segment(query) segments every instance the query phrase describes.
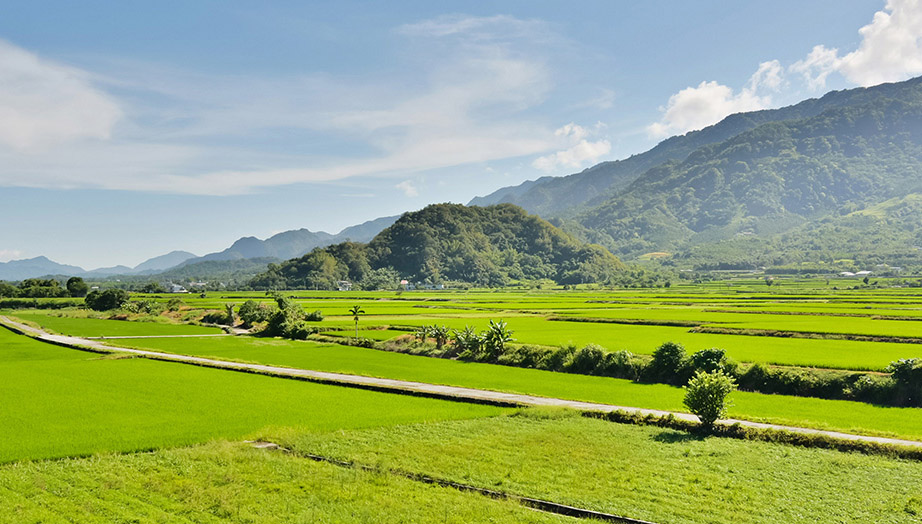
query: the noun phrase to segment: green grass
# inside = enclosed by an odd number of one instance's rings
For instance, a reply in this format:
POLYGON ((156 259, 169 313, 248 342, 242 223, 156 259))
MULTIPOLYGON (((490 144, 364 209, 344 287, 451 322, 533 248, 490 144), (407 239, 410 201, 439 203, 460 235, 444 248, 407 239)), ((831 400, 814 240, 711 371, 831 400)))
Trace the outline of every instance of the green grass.
MULTIPOLYGON (((134 339, 117 345, 200 356, 206 356, 317 370, 504 391, 644 408, 683 411, 683 389, 660 384, 639 384, 625 380, 439 359, 344 346, 248 337, 228 337, 200 339, 134 339)), ((731 416, 753 420, 869 434, 880 434, 922 439, 922 409, 881 407, 857 402, 737 392, 732 395, 734 405, 729 412, 731 416)))
POLYGON ((535 512, 512 502, 494 500, 476 494, 422 484, 399 477, 351 470, 263 450, 256 450, 242 444, 216 443, 205 446, 123 456, 104 456, 87 459, 22 463, 0 467, 0 523, 85 523, 89 524, 174 522, 263 524, 331 522, 342 523, 448 523, 493 522, 502 524, 563 522, 572 520, 535 512))
POLYGON ((200 442, 215 438, 239 438, 271 424, 326 430, 492 415, 502 411, 497 408, 409 397, 142 359, 113 359, 43 343, 4 330, 0 330, 0 453, 0 463, 16 460, 85 455, 103 451, 132 451, 200 442))
POLYGON ((221 329, 217 328, 184 324, 175 324, 156 322, 145 322, 84 318, 69 316, 63 311, 61 316, 56 316, 54 312, 49 313, 45 312, 15 311, 8 315, 38 324, 47 329, 60 334, 85 337, 110 336, 145 336, 178 335, 217 334, 223 333, 221 329))
POLYGON ((663 523, 808 523, 817 522, 858 523, 917 523, 922 513, 922 468, 918 463, 873 456, 750 441, 698 437, 668 429, 623 425, 547 412, 549 417, 521 416, 369 430, 350 430, 333 435, 285 433, 270 436, 296 451, 420 473, 592 509, 663 523))

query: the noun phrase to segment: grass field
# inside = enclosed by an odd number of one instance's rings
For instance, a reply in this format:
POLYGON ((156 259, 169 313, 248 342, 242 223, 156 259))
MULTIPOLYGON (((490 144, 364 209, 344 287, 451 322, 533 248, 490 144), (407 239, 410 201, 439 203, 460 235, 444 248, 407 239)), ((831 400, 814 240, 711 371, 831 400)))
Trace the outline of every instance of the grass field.
POLYGON ((848 522, 903 523, 918 522, 922 513, 922 470, 918 463, 884 458, 758 442, 697 437, 667 429, 614 424, 596 420, 551 414, 548 418, 522 416, 342 432, 337 434, 295 434, 272 436, 294 450, 418 473, 661 523, 779 523, 848 522))
POLYGON ((240 438, 266 426, 277 425, 330 430, 348 427, 386 425, 448 418, 486 416, 501 412, 497 408, 394 395, 141 359, 115 359, 45 344, 0 328, 0 461, 85 455, 103 451, 130 451, 190 444, 216 438, 240 438))
POLYGON ((66 335, 86 337, 107 336, 144 336, 218 334, 224 333, 221 329, 212 327, 184 324, 178 324, 159 322, 138 322, 77 317, 64 315, 60 317, 53 313, 42 312, 16 311, 7 314, 21 319, 38 324, 50 331, 66 335))
MULTIPOLYGON (((117 345, 224 359, 246 361, 300 368, 504 391, 644 408, 684 411, 682 389, 661 384, 640 384, 625 380, 448 360, 345 346, 249 337, 224 337, 200 339, 137 339, 118 341, 117 345)), ((730 416, 782 424, 922 439, 922 416, 919 409, 880 407, 858 402, 735 392, 730 416)))
POLYGON ((571 522, 564 518, 538 513, 508 501, 500 501, 451 489, 425 485, 398 477, 350 470, 249 447, 242 444, 217 443, 190 448, 120 456, 110 455, 78 460, 31 462, 0 466, 0 523, 18 524, 29 523, 60 524, 77 522, 91 524, 176 522, 261 524, 330 522, 364 524, 369 522, 464 524, 472 522, 493 522, 498 524, 571 522))

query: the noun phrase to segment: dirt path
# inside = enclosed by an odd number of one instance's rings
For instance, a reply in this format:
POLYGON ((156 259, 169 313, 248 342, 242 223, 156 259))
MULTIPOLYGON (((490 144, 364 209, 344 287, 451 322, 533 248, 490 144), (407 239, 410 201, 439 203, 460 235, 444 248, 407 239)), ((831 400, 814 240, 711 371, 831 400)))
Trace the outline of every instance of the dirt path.
MULTIPOLYGON (((50 343, 78 349, 107 353, 117 352, 133 354, 152 359, 193 364, 203 366, 300 378, 323 383, 353 386, 386 391, 398 391, 439 398, 514 406, 546 406, 570 408, 582 411, 611 412, 620 411, 645 415, 664 416, 671 415, 678 419, 697 422, 697 417, 684 413, 526 395, 469 388, 310 370, 258 364, 240 363, 185 355, 110 346, 91 339, 50 334, 0 315, 0 324, 12 330, 50 343)), ((807 434, 823 435, 839 439, 922 448, 922 442, 916 441, 870 436, 754 422, 744 420, 726 419, 721 422, 728 424, 739 424, 747 427, 778 430, 807 434)))

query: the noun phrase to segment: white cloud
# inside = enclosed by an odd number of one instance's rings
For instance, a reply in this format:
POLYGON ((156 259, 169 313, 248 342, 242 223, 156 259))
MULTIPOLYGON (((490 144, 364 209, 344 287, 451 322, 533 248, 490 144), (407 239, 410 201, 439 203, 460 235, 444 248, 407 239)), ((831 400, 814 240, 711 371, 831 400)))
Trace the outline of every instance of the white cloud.
POLYGON ((566 149, 535 159, 532 163, 533 167, 545 171, 552 171, 561 167, 578 168, 588 162, 595 162, 601 157, 610 153, 612 144, 607 140, 589 141, 590 131, 585 128, 574 123, 570 123, 555 130, 555 136, 570 145, 566 149))
POLYGON ((41 58, 25 50, 0 40, 0 144, 20 150, 29 150, 82 139, 108 139, 122 112, 117 103, 106 94, 93 86, 85 72, 41 58))
POLYGON ((811 89, 822 89, 829 74, 837 72, 853 83, 864 86, 903 80, 922 73, 922 0, 888 0, 884 10, 876 12, 871 22, 860 29, 861 41, 858 49, 839 57, 839 49, 816 45, 807 57, 791 66, 791 70, 802 74, 811 89))
POLYGON ((22 252, 18 250, 12 249, 0 249, 0 262, 5 262, 16 259, 20 259, 22 256, 22 252))
POLYGON ((772 103, 770 95, 759 95, 766 88, 776 92, 783 84, 783 69, 777 60, 761 63, 744 88, 737 93, 731 88, 714 81, 703 81, 696 87, 688 87, 671 96, 666 106, 660 109, 663 113, 661 120, 648 126, 647 131, 653 137, 661 138, 703 128, 716 123, 733 113, 764 109, 772 103))
POLYGON ((419 195, 418 189, 414 186, 411 180, 405 180, 393 186, 398 189, 404 192, 407 197, 415 197, 419 195))
MULTIPOLYGON (((560 140, 549 128, 522 115, 545 100, 553 79, 536 47, 542 23, 499 17, 484 19, 457 17, 404 27, 403 33, 426 42, 408 42, 414 53, 431 54, 418 76, 343 78, 318 73, 284 78, 215 77, 140 64, 110 63, 102 84, 124 95, 126 115, 112 140, 67 143, 55 148, 55 155, 30 155, 0 148, 0 185, 54 188, 95 188, 211 195, 244 194, 259 188, 298 183, 331 181, 356 176, 404 177, 427 170, 547 153, 559 146, 560 140), (285 154, 280 143, 272 150, 243 143, 240 138, 269 133, 279 136, 317 135, 336 144, 320 153, 302 153, 295 138, 285 154)), ((88 137, 105 137, 112 133, 111 113, 104 104, 96 108, 102 117, 81 130, 88 137)), ((88 90, 90 73, 62 67, 75 79, 83 79, 88 90)), ((87 101, 112 100, 103 91, 93 90, 87 101)))

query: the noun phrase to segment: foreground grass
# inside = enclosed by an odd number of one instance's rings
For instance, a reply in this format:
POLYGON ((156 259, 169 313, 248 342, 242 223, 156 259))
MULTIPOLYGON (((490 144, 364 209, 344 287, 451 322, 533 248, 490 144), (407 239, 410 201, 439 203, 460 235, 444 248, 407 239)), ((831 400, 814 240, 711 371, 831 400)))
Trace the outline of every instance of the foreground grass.
POLYGON ((251 448, 241 444, 217 443, 205 446, 125 456, 103 456, 86 459, 21 463, 0 467, 0 523, 100 523, 127 522, 263 523, 326 522, 349 523, 387 522, 464 524, 469 522, 532 523, 565 522, 563 518, 537 513, 510 502, 489 499, 479 495, 426 485, 394 476, 361 472, 251 448))
MULTIPOLYGON (((639 384, 626 380, 543 371, 415 356, 354 347, 247 337, 227 337, 199 339, 152 339, 120 341, 118 345, 223 359, 232 359, 308 369, 495 390, 643 408, 684 411, 682 389, 661 384, 639 384)), ((856 402, 741 392, 732 395, 731 417, 798 426, 916 439, 922 439, 922 409, 882 407, 856 402)))
POLYGON ((341 432, 334 435, 281 433, 269 436, 298 451, 436 476, 483 487, 664 523, 736 522, 741 523, 871 522, 882 523, 918 522, 922 515, 922 470, 918 463, 863 455, 758 442, 698 437, 671 430, 615 424, 546 411, 547 419, 533 415, 341 432))
POLYGON ((502 411, 497 408, 380 393, 141 359, 119 359, 53 346, 0 329, 0 462, 29 459, 85 455, 103 451, 130 451, 191 444, 217 438, 240 438, 266 426, 279 425, 328 430, 493 415, 502 411))

